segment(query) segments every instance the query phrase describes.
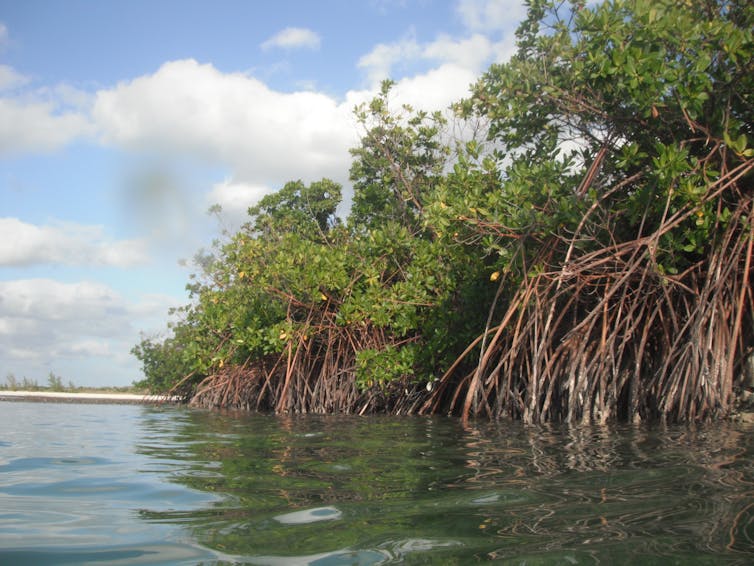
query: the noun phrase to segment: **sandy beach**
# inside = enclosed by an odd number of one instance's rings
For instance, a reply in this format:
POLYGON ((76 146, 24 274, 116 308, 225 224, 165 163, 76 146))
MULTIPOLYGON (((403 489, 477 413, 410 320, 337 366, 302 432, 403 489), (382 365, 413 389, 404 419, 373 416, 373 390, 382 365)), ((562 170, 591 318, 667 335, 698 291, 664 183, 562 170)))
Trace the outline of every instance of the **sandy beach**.
POLYGON ((46 391, 0 391, 0 401, 26 401, 49 402, 127 404, 149 404, 172 403, 178 402, 178 398, 173 397, 119 393, 60 392, 46 391))

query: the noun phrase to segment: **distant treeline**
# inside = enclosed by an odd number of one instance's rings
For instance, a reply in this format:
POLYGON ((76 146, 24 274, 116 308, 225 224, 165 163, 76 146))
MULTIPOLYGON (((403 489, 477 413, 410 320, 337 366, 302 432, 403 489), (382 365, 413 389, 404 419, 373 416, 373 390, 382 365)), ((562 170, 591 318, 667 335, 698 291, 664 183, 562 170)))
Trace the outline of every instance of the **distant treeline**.
POLYGON ((32 379, 25 377, 18 378, 14 373, 7 373, 5 383, 0 384, 0 390, 19 391, 41 391, 64 392, 116 392, 120 393, 133 392, 141 393, 147 388, 136 388, 135 386, 115 387, 111 386, 101 387, 88 387, 78 386, 70 380, 65 384, 62 377, 53 372, 49 372, 46 383, 40 384, 36 379, 32 379))
POLYGON ((30 391, 46 390, 53 391, 61 391, 75 389, 75 385, 70 380, 67 386, 63 382, 63 378, 51 371, 48 376, 46 384, 40 385, 36 379, 32 379, 25 377, 18 378, 14 373, 8 373, 4 384, 0 384, 0 389, 30 391))
POLYGON ((372 102, 354 111, 363 131, 360 145, 352 150, 353 203, 346 219, 336 216, 342 188, 331 181, 291 182, 250 209, 248 224, 196 259, 199 272, 188 285, 192 297, 165 339, 145 339, 132 350, 144 365, 144 385, 156 392, 176 391, 197 404, 282 412, 336 412, 451 413, 464 417, 510 417, 528 422, 662 419, 682 421, 723 417, 730 413, 754 340, 754 298, 751 291, 754 181, 754 9, 752 2, 721 0, 616 0, 593 5, 530 0, 528 17, 517 30, 518 50, 508 63, 492 66, 473 87, 469 98, 454 105, 452 117, 392 107, 390 81, 372 102))

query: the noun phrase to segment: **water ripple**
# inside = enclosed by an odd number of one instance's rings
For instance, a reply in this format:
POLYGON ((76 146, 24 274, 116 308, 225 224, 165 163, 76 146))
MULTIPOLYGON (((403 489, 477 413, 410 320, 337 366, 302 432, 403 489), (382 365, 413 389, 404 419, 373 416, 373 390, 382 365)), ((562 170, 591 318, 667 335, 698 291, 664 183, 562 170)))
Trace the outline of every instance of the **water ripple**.
POLYGON ((74 564, 170 564, 223 563, 329 565, 414 563, 465 564, 492 560, 502 564, 686 563, 693 564, 751 564, 754 557, 754 428, 724 423, 702 427, 531 427, 485 423, 467 429, 452 419, 263 416, 127 406, 29 406, 4 404, 0 416, 0 563, 74 564))

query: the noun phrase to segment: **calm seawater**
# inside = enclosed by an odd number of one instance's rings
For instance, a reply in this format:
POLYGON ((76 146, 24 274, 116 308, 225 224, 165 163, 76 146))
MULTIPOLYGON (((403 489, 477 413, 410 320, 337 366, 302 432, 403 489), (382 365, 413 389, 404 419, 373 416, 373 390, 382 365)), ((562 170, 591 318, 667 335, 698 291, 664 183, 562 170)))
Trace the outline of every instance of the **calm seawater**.
POLYGON ((726 424, 692 427, 631 426, 610 428, 525 427, 521 425, 484 423, 465 429, 455 420, 442 418, 350 417, 277 417, 160 407, 0 402, 0 564, 247 564, 274 565, 469 564, 491 561, 504 564, 754 564, 754 426, 726 424))

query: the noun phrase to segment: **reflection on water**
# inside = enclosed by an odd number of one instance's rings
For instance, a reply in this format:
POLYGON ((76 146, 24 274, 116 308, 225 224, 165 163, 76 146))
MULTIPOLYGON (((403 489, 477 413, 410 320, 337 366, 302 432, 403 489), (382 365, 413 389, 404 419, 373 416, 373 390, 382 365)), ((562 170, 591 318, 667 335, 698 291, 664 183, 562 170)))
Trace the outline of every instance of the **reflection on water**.
POLYGON ((307 509, 286 514, 275 517, 275 520, 283 524, 304 524, 322 521, 340 519, 343 515, 336 507, 319 507, 321 508, 307 509))
POLYGON ((751 564, 754 560, 754 426, 725 424, 694 427, 541 428, 489 422, 465 429, 455 420, 437 418, 275 417, 147 407, 2 403, 0 407, 0 563, 208 564, 213 563, 348 565, 402 563, 463 564, 488 561, 512 564, 722 564, 751 564))

